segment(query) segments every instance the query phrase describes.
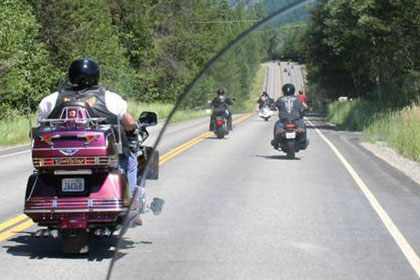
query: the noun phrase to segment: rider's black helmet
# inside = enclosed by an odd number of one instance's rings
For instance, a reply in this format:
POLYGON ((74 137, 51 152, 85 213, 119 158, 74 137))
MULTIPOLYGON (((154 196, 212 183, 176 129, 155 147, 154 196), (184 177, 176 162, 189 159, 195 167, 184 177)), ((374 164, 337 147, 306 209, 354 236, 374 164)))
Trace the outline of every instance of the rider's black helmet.
POLYGON ((224 95, 224 93, 225 93, 223 89, 219 89, 217 92, 217 95, 221 96, 219 95, 224 95))
POLYGON ((292 84, 288 83, 288 84, 283 85, 282 89, 284 96, 293 96, 295 92, 295 86, 292 84))
POLYGON ((263 91, 262 95, 264 96, 268 96, 268 93, 265 91, 263 91))
POLYGON ((69 68, 68 77, 69 75, 69 81, 73 87, 80 89, 89 88, 98 85, 99 80, 100 76, 100 70, 98 64, 90 58, 81 58, 72 62, 69 68))

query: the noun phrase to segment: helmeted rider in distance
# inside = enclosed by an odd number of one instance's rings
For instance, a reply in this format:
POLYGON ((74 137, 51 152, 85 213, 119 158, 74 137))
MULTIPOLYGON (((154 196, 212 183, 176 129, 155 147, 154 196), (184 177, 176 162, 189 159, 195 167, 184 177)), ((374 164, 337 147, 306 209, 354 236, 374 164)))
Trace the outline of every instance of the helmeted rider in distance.
POLYGON ((217 92, 217 96, 212 100, 210 104, 213 109, 213 113, 212 113, 210 122, 210 126, 209 130, 212 131, 214 130, 215 120, 216 122, 215 116, 218 112, 222 113, 222 110, 224 114, 227 119, 228 129, 232 131, 232 115, 229 109, 228 110, 228 106, 233 104, 230 98, 225 96, 225 91, 221 89, 220 88, 217 92))
POLYGON ((294 120, 297 126, 303 130, 304 135, 303 140, 306 142, 301 144, 306 148, 309 145, 306 133, 306 127, 303 118, 303 112, 307 109, 307 105, 295 96, 295 85, 288 83, 282 87, 283 96, 278 99, 275 103, 276 108, 277 107, 279 115, 279 119, 276 123, 274 127, 274 138, 271 143, 274 148, 278 149, 279 142, 277 138, 278 132, 284 128, 284 123, 288 120, 294 120))
POLYGON ((264 106, 268 106, 271 109, 273 107, 274 103, 274 99, 270 97, 266 91, 263 91, 263 92, 257 101, 258 105, 258 109, 261 110, 264 106))
MULTIPOLYGON (((83 101, 90 106, 97 117, 106 119, 105 123, 115 125, 119 122, 123 127, 126 133, 122 135, 123 148, 122 155, 120 155, 120 167, 125 170, 129 183, 130 191, 133 194, 137 185, 137 166, 138 168, 137 156, 134 150, 141 136, 141 132, 136 121, 128 111, 128 103, 118 94, 108 90, 105 86, 98 85, 100 77, 100 69, 98 64, 90 58, 81 58, 72 62, 68 71, 68 80, 62 88, 44 98, 39 105, 40 111, 40 118, 45 119, 51 119, 60 118, 62 108, 65 103, 73 101, 83 101)), ((139 211, 143 211, 145 206, 145 192, 144 188, 140 188, 139 193, 139 211)), ((139 226, 142 222, 139 217, 135 222, 139 226)))

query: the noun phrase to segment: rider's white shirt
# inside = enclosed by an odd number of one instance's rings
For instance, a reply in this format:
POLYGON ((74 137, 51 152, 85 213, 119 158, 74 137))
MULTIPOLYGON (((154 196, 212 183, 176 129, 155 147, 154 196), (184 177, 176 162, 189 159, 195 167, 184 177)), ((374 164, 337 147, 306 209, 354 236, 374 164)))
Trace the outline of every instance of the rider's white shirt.
MULTIPOLYGON (((105 101, 107 109, 112 113, 122 118, 128 109, 128 105, 126 101, 122 97, 115 93, 107 90, 105 93, 105 101)), ((54 110, 58 96, 58 92, 55 92, 42 99, 39 105, 40 111, 40 117, 43 119, 47 118, 50 113, 54 110)))

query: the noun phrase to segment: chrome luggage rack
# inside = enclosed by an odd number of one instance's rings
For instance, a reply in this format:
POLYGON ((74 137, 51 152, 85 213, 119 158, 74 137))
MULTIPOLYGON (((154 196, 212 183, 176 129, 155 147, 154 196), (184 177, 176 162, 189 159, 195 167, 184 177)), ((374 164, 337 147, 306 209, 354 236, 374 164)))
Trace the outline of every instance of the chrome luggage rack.
POLYGON ((42 125, 47 126, 54 127, 58 125, 64 125, 73 124, 77 126, 82 125, 87 125, 88 127, 93 126, 98 126, 102 122, 107 120, 103 117, 99 118, 92 118, 89 113, 87 109, 82 107, 76 106, 71 106, 63 108, 60 118, 48 119, 38 119, 38 123, 42 125))

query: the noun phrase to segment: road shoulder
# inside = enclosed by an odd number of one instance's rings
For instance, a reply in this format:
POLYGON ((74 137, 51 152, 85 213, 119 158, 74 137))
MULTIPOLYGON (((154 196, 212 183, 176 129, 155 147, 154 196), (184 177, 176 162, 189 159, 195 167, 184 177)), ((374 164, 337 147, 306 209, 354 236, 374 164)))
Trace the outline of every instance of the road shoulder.
POLYGON ((417 162, 404 157, 395 150, 387 146, 386 143, 382 142, 373 143, 361 142, 361 146, 388 164, 397 169, 401 172, 420 185, 420 164, 417 162))

